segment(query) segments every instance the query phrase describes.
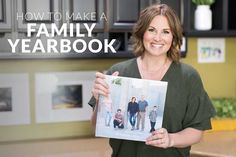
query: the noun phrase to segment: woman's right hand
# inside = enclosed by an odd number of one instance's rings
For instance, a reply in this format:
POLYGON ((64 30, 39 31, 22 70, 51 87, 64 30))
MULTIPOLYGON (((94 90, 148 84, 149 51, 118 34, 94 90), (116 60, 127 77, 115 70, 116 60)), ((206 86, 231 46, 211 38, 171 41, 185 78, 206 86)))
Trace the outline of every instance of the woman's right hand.
MULTIPOLYGON (((92 93, 96 100, 98 100, 98 96, 101 95, 108 96, 109 92, 109 87, 105 80, 105 74, 104 74, 100 72, 96 72, 95 76, 96 76, 92 89, 92 93)), ((113 73, 112 76, 118 76, 119 72, 117 71, 113 73)))

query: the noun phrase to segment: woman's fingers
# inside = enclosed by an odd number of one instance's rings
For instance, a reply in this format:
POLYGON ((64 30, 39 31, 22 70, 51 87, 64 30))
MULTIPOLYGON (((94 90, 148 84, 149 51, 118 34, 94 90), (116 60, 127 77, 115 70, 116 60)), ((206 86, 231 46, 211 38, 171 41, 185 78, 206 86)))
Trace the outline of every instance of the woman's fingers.
POLYGON ((146 144, 149 145, 155 146, 158 147, 167 148, 169 145, 169 139, 170 141, 167 130, 164 128, 162 128, 157 130, 153 132, 152 132, 151 136, 148 137, 146 141, 146 144))
POLYGON ((96 78, 100 78, 105 79, 105 74, 104 74, 100 72, 96 72, 95 74, 96 78))
POLYGON ((148 137, 147 140, 151 140, 156 139, 164 138, 164 133, 163 130, 162 132, 160 128, 159 130, 153 131, 151 135, 151 136, 148 137))
POLYGON ((106 83, 105 79, 101 78, 96 78, 94 82, 95 88, 102 90, 104 89, 108 89, 109 87, 110 86, 106 83))
POLYGON ((162 129, 164 128, 162 128, 157 130, 153 132, 152 133, 153 137, 158 139, 163 138, 164 138, 166 132, 162 129))
MULTIPOLYGON (((98 99, 98 95, 101 95, 108 96, 109 92, 109 85, 106 83, 105 78, 105 74, 104 74, 100 72, 96 72, 96 75, 95 73, 96 78, 94 82, 93 88, 92 89, 92 93, 95 98, 98 99)), ((114 76, 118 76, 119 72, 117 71, 112 74, 114 76)))
POLYGON ((104 80, 96 79, 94 85, 94 92, 99 95, 102 95, 107 96, 109 93, 109 86, 108 85, 104 80))
POLYGON ((107 96, 109 92, 109 91, 108 87, 109 88, 104 79, 96 78, 94 82, 93 88, 92 89, 92 93, 96 100, 97 98, 98 100, 98 95, 102 95, 107 96))
POLYGON ((119 72, 117 71, 113 73, 112 76, 118 76, 119 74, 119 72))

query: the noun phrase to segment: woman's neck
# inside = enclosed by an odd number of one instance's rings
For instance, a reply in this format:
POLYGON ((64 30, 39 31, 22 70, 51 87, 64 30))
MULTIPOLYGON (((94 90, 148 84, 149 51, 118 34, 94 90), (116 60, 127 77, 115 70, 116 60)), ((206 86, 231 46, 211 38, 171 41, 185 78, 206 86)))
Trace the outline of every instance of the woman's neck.
POLYGON ((159 56, 157 57, 149 56, 145 55, 147 56, 140 57, 141 63, 141 65, 144 71, 145 70, 147 72, 156 72, 160 70, 166 65, 168 61, 168 57, 165 55, 159 56))
POLYGON ((160 80, 163 78, 169 67, 171 63, 171 60, 165 55, 160 56, 156 57, 150 56, 145 55, 147 56, 140 57, 139 56, 137 60, 139 69, 141 76, 143 79, 160 80))

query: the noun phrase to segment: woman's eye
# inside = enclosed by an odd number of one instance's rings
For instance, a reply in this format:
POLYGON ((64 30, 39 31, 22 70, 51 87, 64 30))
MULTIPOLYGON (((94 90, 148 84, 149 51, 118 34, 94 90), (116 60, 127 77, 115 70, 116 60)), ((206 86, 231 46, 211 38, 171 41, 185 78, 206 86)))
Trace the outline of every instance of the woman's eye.
POLYGON ((151 28, 149 28, 148 31, 151 32, 155 32, 155 29, 151 28))
POLYGON ((163 33, 165 34, 169 34, 171 32, 164 30, 163 33))

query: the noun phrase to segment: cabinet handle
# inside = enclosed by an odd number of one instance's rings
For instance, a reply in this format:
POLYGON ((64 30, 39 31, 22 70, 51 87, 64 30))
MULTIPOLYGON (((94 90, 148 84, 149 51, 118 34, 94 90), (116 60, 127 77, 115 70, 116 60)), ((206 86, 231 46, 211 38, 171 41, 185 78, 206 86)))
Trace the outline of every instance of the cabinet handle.
POLYGON ((184 0, 180 0, 180 21, 183 26, 184 23, 184 0))

